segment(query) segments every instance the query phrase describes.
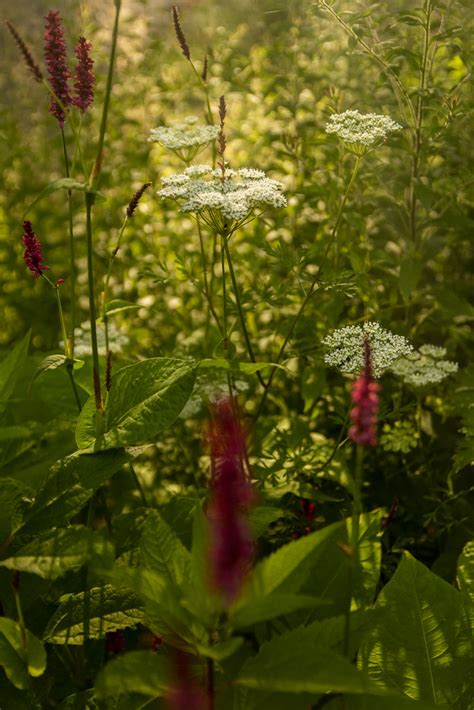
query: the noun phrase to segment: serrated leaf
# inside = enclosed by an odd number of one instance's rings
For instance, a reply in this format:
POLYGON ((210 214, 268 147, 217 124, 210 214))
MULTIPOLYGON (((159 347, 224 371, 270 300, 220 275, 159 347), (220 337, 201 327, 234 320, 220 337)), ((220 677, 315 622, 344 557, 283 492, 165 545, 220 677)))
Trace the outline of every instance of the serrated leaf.
POLYGON ((21 525, 25 511, 33 501, 33 490, 16 480, 8 478, 0 478, 0 544, 10 533, 14 533, 21 525))
POLYGON ((77 444, 82 449, 96 446, 102 450, 140 444, 155 437, 175 421, 192 393, 197 365, 194 361, 171 358, 152 358, 120 369, 112 380, 112 387, 107 399, 105 410, 104 433, 99 442, 95 442, 95 409, 86 403, 79 418, 76 433, 77 444))
POLYGON ((16 688, 24 690, 30 686, 30 677, 38 677, 46 670, 46 654, 42 643, 29 631, 25 630, 25 637, 26 645, 24 646, 20 625, 11 619, 0 617, 0 664, 4 669, 8 678, 16 688))
MULTIPOLYGON (((124 590, 118 590, 109 584, 102 587, 96 587, 91 589, 88 594, 89 622, 89 630, 88 637, 92 639, 104 638, 106 633, 120 629, 132 627, 144 622, 144 615, 139 598, 132 592, 124 590)), ((63 601, 50 620, 43 637, 44 641, 56 644, 63 644, 82 645, 84 641, 84 592, 69 596, 63 601)))
POLYGON ((378 622, 371 627, 364 638, 359 653, 359 664, 377 684, 385 688, 401 691, 408 697, 438 704, 443 703, 454 704, 465 691, 468 684, 473 661, 471 632, 462 609, 462 594, 414 559, 409 553, 405 552, 401 562, 392 578, 379 595, 376 606, 381 612, 378 622))
POLYGON ((169 686, 169 671, 167 659, 161 654, 156 654, 149 651, 133 651, 111 660, 98 674, 95 684, 96 696, 100 699, 105 699, 131 693, 139 693, 153 698, 164 696, 169 686))
POLYGON ((6 559, 0 561, 0 565, 9 569, 31 573, 47 579, 56 579, 69 570, 77 570, 86 562, 95 557, 110 557, 113 553, 113 549, 107 541, 92 531, 82 526, 73 526, 46 533, 15 551, 14 555, 6 559))
POLYGON ((156 510, 148 516, 144 526, 140 547, 140 560, 143 567, 155 572, 172 585, 180 587, 183 583, 190 562, 191 556, 178 537, 156 510))

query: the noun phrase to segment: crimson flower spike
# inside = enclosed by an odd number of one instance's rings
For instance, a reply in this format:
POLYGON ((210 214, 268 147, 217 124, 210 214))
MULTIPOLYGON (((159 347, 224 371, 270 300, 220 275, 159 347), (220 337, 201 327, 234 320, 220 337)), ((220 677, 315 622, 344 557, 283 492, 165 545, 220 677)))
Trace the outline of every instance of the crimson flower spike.
POLYGON ((93 103, 95 78, 93 67, 94 62, 90 56, 90 51, 92 46, 84 37, 80 37, 75 49, 75 53, 77 60, 74 77, 74 83, 75 93, 73 101, 74 105, 79 109, 81 113, 85 113, 93 103))
POLYGON ((50 267, 43 264, 44 257, 43 257, 41 244, 37 236, 33 230, 31 221, 26 220, 23 224, 24 233, 22 239, 22 243, 25 248, 23 258, 28 268, 36 279, 37 278, 41 277, 42 273, 50 267))
POLYGON ((210 501, 208 509, 210 552, 211 584, 221 595, 227 604, 233 601, 238 594, 251 563, 253 555, 253 547, 250 529, 246 514, 253 498, 252 488, 245 470, 245 436, 238 418, 236 401, 228 396, 220 399, 215 405, 211 422, 209 438, 211 453, 211 464, 210 501))
POLYGON ((376 431, 379 402, 378 392, 380 391, 380 385, 374 381, 372 373, 371 354, 369 341, 367 336, 364 341, 364 366, 360 375, 353 384, 352 389, 352 397, 353 407, 350 415, 352 424, 349 430, 349 437, 356 443, 365 447, 373 447, 377 446, 377 431, 376 431))
POLYGON ((50 10, 45 19, 46 20, 44 38, 44 53, 50 84, 55 96, 61 102, 59 103, 52 96, 50 106, 50 111, 58 120, 60 127, 63 127, 66 116, 64 109, 73 103, 69 87, 70 72, 67 64, 66 47, 64 36, 64 32, 59 11, 50 10))

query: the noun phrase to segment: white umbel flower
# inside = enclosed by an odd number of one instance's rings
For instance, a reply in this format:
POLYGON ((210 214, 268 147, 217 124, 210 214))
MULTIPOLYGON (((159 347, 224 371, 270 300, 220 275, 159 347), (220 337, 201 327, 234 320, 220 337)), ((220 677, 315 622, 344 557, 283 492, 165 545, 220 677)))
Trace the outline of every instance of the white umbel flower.
POLYGON ((219 127, 212 125, 196 125, 198 120, 195 116, 189 116, 182 122, 169 127, 163 126, 159 126, 150 130, 149 142, 155 142, 172 151, 182 160, 188 164, 192 159, 211 142, 216 139, 219 133, 219 127))
POLYGON ((349 150, 358 155, 362 155, 383 142, 394 132, 403 129, 400 125, 387 116, 372 113, 368 114, 362 114, 357 110, 349 110, 342 113, 334 114, 330 117, 325 129, 327 133, 334 133, 345 143, 349 150))
POLYGON ((285 207, 287 203, 282 191, 281 183, 267 177, 263 171, 254 169, 244 168, 239 170, 225 169, 223 180, 221 169, 214 169, 209 166, 197 165, 186 168, 183 173, 161 179, 164 186, 157 194, 162 198, 171 198, 178 201, 182 212, 199 214, 205 222, 219 233, 229 233, 248 220, 256 209, 263 210, 268 207, 285 207))
POLYGON ((382 328, 378 322, 368 322, 355 326, 346 326, 325 337, 322 342, 327 351, 324 357, 326 365, 336 367, 345 373, 360 373, 364 365, 364 341, 367 336, 370 345, 371 361, 374 376, 378 377, 402 356, 408 355, 414 350, 405 337, 394 334, 382 328))
MULTIPOLYGON (((75 344, 75 356, 79 357, 92 355, 91 337, 90 330, 90 322, 85 322, 74 330, 75 344)), ((129 345, 129 338, 122 333, 114 323, 109 321, 108 328, 109 346, 109 350, 114 353, 120 353, 129 345)), ((100 356, 106 356, 105 326, 103 322, 97 323, 97 337, 98 351, 100 356)), ((64 342, 60 341, 60 347, 64 347, 64 342)))
POLYGON ((446 349, 436 346, 427 344, 420 347, 419 350, 401 358, 391 367, 391 371, 402 379, 407 384, 418 387, 439 383, 450 375, 456 373, 458 369, 458 364, 454 362, 442 359, 446 354, 446 349))

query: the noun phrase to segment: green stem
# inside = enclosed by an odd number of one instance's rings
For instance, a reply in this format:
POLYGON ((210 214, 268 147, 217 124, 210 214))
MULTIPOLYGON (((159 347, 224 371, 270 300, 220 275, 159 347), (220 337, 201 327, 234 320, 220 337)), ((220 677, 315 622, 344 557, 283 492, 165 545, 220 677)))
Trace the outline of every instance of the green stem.
POLYGON ((357 175, 360 166, 361 156, 356 156, 355 164, 349 181, 346 190, 340 203, 336 220, 329 238, 322 258, 306 295, 300 307, 291 324, 284 341, 278 353, 275 364, 270 373, 269 378, 264 386, 264 391, 257 411, 254 418, 254 424, 258 419, 263 409, 265 403, 274 377, 278 368, 277 367, 281 360, 298 322, 313 294, 319 281, 321 272, 339 228, 344 208, 346 204, 349 194, 357 175))
POLYGON ((89 312, 90 316, 92 354, 93 362, 93 383, 96 407, 97 411, 102 411, 102 401, 100 377, 99 357, 97 339, 96 307, 95 302, 95 286, 94 275, 93 252, 92 223, 92 208, 94 199, 94 195, 90 193, 86 193, 86 233, 87 255, 88 281, 89 312))
MULTIPOLYGON (((233 287, 234 294, 244 337, 246 344, 249 357, 251 361, 255 363, 256 360, 246 324, 245 317, 242 306, 241 301, 238 284, 236 278, 234 270, 230 251, 228 243, 229 239, 228 237, 224 239, 224 243, 225 253, 233 287)), ((265 382, 262 377, 260 372, 256 372, 257 376, 261 385, 265 388, 265 382)))
POLYGON ((135 470, 135 469, 132 464, 133 463, 129 463, 129 467, 130 469, 140 495, 142 502, 145 507, 148 507, 148 503, 141 483, 138 475, 135 470))
POLYGON ((21 602, 19 591, 20 573, 15 570, 13 579, 12 586, 18 618, 18 621, 20 628, 22 652, 26 654, 27 648, 27 638, 26 629, 21 602))
POLYGON ((350 551, 351 555, 348 585, 348 596, 345 619, 344 644, 344 652, 347 657, 349 654, 350 626, 350 619, 353 591, 359 571, 359 547, 360 525, 360 516, 362 512, 361 496, 363 465, 364 450, 362 446, 357 445, 356 452, 356 462, 355 467, 353 505, 350 544, 350 551))
MULTIPOLYGON (((76 311, 76 296, 75 287, 76 279, 75 256, 75 250, 73 224, 72 190, 67 190, 68 204, 69 245, 70 263, 70 280, 71 278, 70 291, 71 306, 70 317, 71 321, 70 326, 69 353, 72 360, 74 357, 74 343, 75 333, 76 311)), ((70 176, 70 172, 69 161, 65 136, 63 127, 61 130, 62 142, 66 174, 68 179, 70 176)))
POLYGON ((225 264, 225 244, 226 236, 221 234, 221 265, 222 287, 223 309, 223 345, 225 358, 228 358, 228 327, 227 304, 226 279, 225 264))
POLYGON ((106 353, 109 354, 109 332, 108 325, 107 306, 109 298, 109 286, 113 265, 117 254, 119 250, 122 237, 129 219, 126 215, 120 229, 115 246, 109 257, 107 271, 104 283, 104 287, 102 297, 101 313, 105 329, 105 339, 106 353))
POLYGON ((208 304, 208 311, 206 327, 206 332, 207 334, 209 323, 209 313, 211 313, 221 334, 222 332, 222 326, 217 313, 213 305, 211 293, 209 287, 209 282, 207 274, 207 267, 205 251, 203 238, 199 215, 199 213, 196 218, 200 245, 201 259, 203 274, 204 294, 208 304))

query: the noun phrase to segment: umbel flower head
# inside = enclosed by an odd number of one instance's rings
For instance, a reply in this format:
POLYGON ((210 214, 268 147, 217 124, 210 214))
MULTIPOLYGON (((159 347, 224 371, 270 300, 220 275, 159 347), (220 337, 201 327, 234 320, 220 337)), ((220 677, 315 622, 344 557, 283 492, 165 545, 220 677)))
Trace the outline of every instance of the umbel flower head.
POLYGON ((252 488, 245 470, 245 437, 236 410, 236 402, 228 396, 217 401, 214 408, 209 437, 211 453, 211 465, 210 500, 208 509, 211 577, 212 586, 218 591, 226 603, 230 603, 237 596, 250 566, 253 554, 252 539, 246 513, 252 501, 252 488))
POLYGON ((251 219, 256 209, 262 211, 267 207, 284 207, 287 203, 282 191, 281 183, 267 177, 263 171, 247 168, 236 170, 226 168, 223 176, 221 169, 214 169, 206 164, 187 167, 184 172, 162 179, 163 187, 157 194, 162 198, 174 198, 180 205, 180 211, 199 214, 203 220, 220 234, 228 234, 251 219))
POLYGON ((413 348, 404 337, 392 333, 382 328, 378 322, 368 322, 355 326, 346 326, 325 337, 322 342, 327 351, 323 359, 327 365, 339 368, 343 373, 359 373, 365 365, 364 354, 364 344, 366 339, 370 347, 372 374, 377 378, 397 360, 401 357, 411 353, 413 348))
POLYGON ((450 375, 456 373, 458 369, 457 363, 442 359, 446 354, 446 349, 441 347, 425 344, 417 351, 410 353, 396 361, 391 367, 391 371, 402 379, 407 384, 417 387, 433 384, 437 384, 450 375))
POLYGON ((50 268, 43 264, 44 257, 43 257, 41 244, 36 234, 33 230, 31 221, 25 220, 23 224, 23 232, 22 243, 25 248, 23 258, 28 268, 35 278, 39 278, 46 269, 50 268))
POLYGON ((376 431, 379 400, 378 393, 380 389, 380 385, 374 381, 372 374, 371 355, 371 350, 368 337, 364 337, 364 366, 362 372, 352 385, 352 398, 353 406, 350 414, 351 424, 348 434, 350 439, 362 447, 377 446, 377 431, 376 431))
POLYGON ((219 127, 210 124, 204 125, 197 124, 198 119, 193 116, 189 116, 182 122, 169 127, 163 126, 159 126, 150 130, 149 142, 156 142, 175 153, 182 161, 188 164, 210 143, 217 138, 219 131, 219 127))
POLYGON ((66 48, 62 23, 59 11, 50 10, 45 19, 46 20, 44 38, 44 55, 51 87, 60 104, 53 98, 51 98, 50 111, 58 120, 60 127, 64 125, 66 115, 64 109, 72 104, 72 99, 69 87, 70 72, 67 63, 66 48))
POLYGON ((94 62, 90 56, 90 51, 92 46, 84 37, 80 37, 75 49, 75 53, 77 60, 74 77, 74 83, 75 93, 73 101, 74 105, 83 113, 92 105, 94 96, 94 88, 95 78, 93 70, 93 66, 94 62))
POLYGON ((362 114, 357 110, 349 110, 342 113, 333 114, 329 119, 325 129, 327 133, 334 133, 343 141, 349 150, 357 155, 361 156, 382 143, 394 132, 402 129, 403 127, 387 116, 372 113, 366 114, 362 114))

